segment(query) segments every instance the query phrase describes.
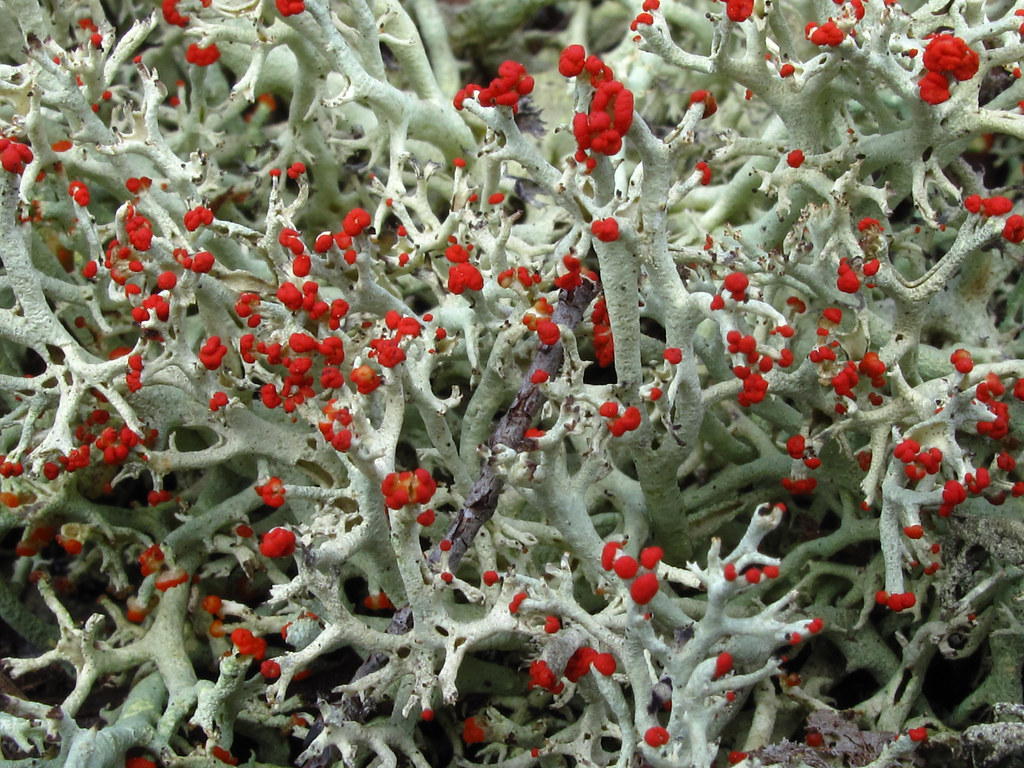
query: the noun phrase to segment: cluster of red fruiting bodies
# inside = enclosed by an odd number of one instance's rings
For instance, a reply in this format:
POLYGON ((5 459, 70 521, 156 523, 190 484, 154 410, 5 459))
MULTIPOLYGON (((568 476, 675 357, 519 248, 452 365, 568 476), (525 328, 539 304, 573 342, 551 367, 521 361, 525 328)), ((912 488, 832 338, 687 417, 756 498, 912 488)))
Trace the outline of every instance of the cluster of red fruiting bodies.
MULTIPOLYGON (((1011 212, 1013 204, 1007 197, 999 196, 984 198, 977 194, 973 194, 964 199, 964 208, 972 214, 980 215, 984 218, 1005 215, 1011 212)), ((1019 214, 1013 214, 1008 217, 1001 233, 1003 238, 1014 243, 1020 243, 1024 238, 1024 217, 1019 214)))
MULTIPOLYGON (((962 38, 946 33, 935 33, 928 36, 922 60, 926 73, 918 82, 920 98, 928 104, 937 105, 949 100, 951 82, 961 82, 972 79, 979 70, 979 56, 962 38)), ((854 26, 865 16, 864 0, 849 0, 849 7, 841 0, 836 0, 836 5, 844 5, 840 20, 830 18, 822 23, 812 21, 806 24, 805 38, 815 45, 834 47, 841 45, 848 34, 855 34, 854 26)), ((726 17, 737 24, 746 21, 754 13, 754 0, 726 0, 726 17)), ((630 28, 636 31, 640 25, 653 25, 654 19, 647 11, 659 8, 656 0, 651 7, 644 3, 644 13, 638 14, 630 28)), ((785 64, 780 72, 782 77, 789 77, 795 70, 791 64, 785 64)), ((912 49, 908 52, 911 57, 917 56, 917 49, 912 49)), ((883 0, 888 5, 896 0, 883 0)), ((790 165, 800 165, 791 161, 790 165)))
POLYGON ((640 554, 639 561, 622 550, 622 542, 612 541, 605 544, 601 556, 601 566, 606 571, 614 571, 617 576, 626 581, 631 581, 630 590, 630 597, 638 605, 647 605, 659 591, 659 583, 655 570, 663 555, 662 548, 655 546, 645 548, 640 554), (641 567, 645 570, 638 576, 641 567))
MULTIPOLYGON (((1000 450, 994 458, 992 468, 982 466, 960 478, 948 478, 941 486, 941 503, 933 510, 941 517, 948 516, 971 495, 984 497, 992 504, 1001 505, 1009 495, 1016 497, 1024 495, 1024 481, 1011 479, 1010 475, 1016 468, 1016 459, 1006 450, 1000 450), (996 482, 992 470, 997 470, 1004 475, 996 482)), ((980 435, 1000 442, 1009 435, 1009 406, 1002 398, 1008 391, 1007 386, 995 374, 989 374, 975 386, 975 402, 985 405, 994 418, 976 422, 976 431, 980 435)), ((945 455, 937 446, 926 447, 907 436, 893 447, 893 458, 902 463, 907 482, 913 484, 941 473, 945 455)), ((807 469, 814 470, 821 466, 821 460, 808 450, 804 435, 794 435, 787 440, 786 448, 790 457, 803 463, 807 469)), ((873 388, 884 386, 885 366, 875 353, 867 353, 857 367, 859 372, 871 378, 873 388)), ((912 592, 892 594, 879 590, 877 602, 897 612, 912 608, 917 600, 912 592)), ((958 374, 965 377, 973 371, 974 363, 967 350, 957 349, 950 355, 950 362, 958 374)), ((797 479, 783 478, 783 486, 794 493, 811 493, 817 485, 814 477, 797 479)), ((920 523, 904 526, 903 532, 910 540, 918 540, 925 536, 925 529, 920 523)), ((1024 402, 1024 379, 1016 379, 1011 395, 1024 402)), ((924 575, 934 575, 942 566, 937 559, 922 567, 924 575)), ((861 452, 858 457, 861 468, 866 471, 871 462, 870 452, 861 452)), ((940 552, 940 544, 934 543, 920 551, 928 550, 934 556, 940 552)), ((915 560, 909 564, 915 568, 919 563, 915 560)))
POLYGON ((518 62, 508 60, 499 65, 498 74, 487 87, 472 83, 459 90, 454 99, 454 105, 457 110, 463 110, 465 99, 475 99, 483 106, 488 107, 495 106, 510 107, 515 115, 518 111, 519 98, 530 94, 534 87, 534 79, 528 75, 524 66, 518 62))
MULTIPOLYGON (((573 131, 577 144, 576 161, 585 165, 588 171, 596 167, 596 155, 613 156, 621 150, 623 140, 633 123, 634 95, 619 81, 615 79, 611 68, 595 55, 587 56, 583 46, 571 45, 562 52, 559 62, 559 73, 570 78, 585 76, 593 90, 588 111, 576 113, 573 119, 573 131)), ((534 81, 522 64, 509 60, 499 66, 497 77, 486 87, 473 83, 468 84, 458 92, 454 100, 455 109, 462 110, 467 99, 474 99, 482 106, 510 107, 515 114, 518 110, 520 98, 533 92, 534 81)), ((602 239, 614 239, 610 230, 597 235, 602 239)))
MULTIPOLYGON (((638 559, 624 552, 622 542, 612 541, 605 544, 601 558, 602 568, 625 580, 633 580, 630 589, 631 599, 639 605, 646 605, 658 590, 657 576, 653 573, 663 555, 661 548, 654 546, 642 549, 638 559), (642 568, 645 572, 637 577, 642 568)), ((601 653, 589 646, 582 646, 575 651, 566 663, 562 675, 568 682, 575 683, 593 668, 605 676, 613 675, 617 669, 613 654, 601 653)), ((541 688, 555 694, 564 690, 565 683, 543 658, 531 661, 529 689, 541 688)), ((763 576, 773 580, 779 576, 779 566, 767 565, 762 568, 751 567, 744 570, 742 575, 748 584, 758 584, 763 576)), ((712 679, 719 679, 733 671, 734 659, 729 651, 721 651, 716 655, 712 679)), ((668 730, 660 725, 645 730, 644 739, 649 746, 657 748, 669 742, 668 730)), ((824 629, 824 621, 818 617, 805 624, 806 631, 813 636, 824 629)), ((739 575, 734 563, 728 563, 722 568, 725 581, 735 581, 739 575)), ((556 632, 562 627, 557 617, 548 616, 545 625, 545 632, 556 632)), ((516 613, 527 594, 518 592, 510 606, 510 611, 516 613)), ((800 632, 792 632, 786 639, 792 645, 797 645, 805 639, 800 632)), ((477 733, 478 725, 474 720, 473 738, 467 739, 467 744, 484 740, 484 732, 477 733)), ((730 701, 734 698, 734 692, 729 692, 730 701)), ((667 709, 672 702, 666 702, 667 709)))
MULTIPOLYGON (((73 473, 88 467, 96 456, 108 467, 122 466, 132 457, 143 461, 147 460, 146 447, 152 445, 158 436, 157 430, 151 429, 140 435, 124 425, 117 426, 111 423, 112 413, 104 408, 95 408, 84 421, 74 427, 74 437, 78 444, 65 455, 57 456, 55 461, 48 461, 43 464, 42 475, 47 481, 55 480, 62 472, 73 473)), ((5 456, 0 456, 0 477, 9 478, 21 476, 24 472, 22 462, 9 462, 5 456)), ((18 494, 4 493, 0 499, 6 506, 17 506, 20 502, 18 494)), ((168 499, 169 495, 152 490, 149 501, 154 505, 168 499)), ((108 485, 103 490, 110 490, 108 485)))
POLYGON ((568 78, 586 77, 593 91, 588 112, 575 113, 572 123, 573 133, 577 144, 576 161, 584 164, 587 170, 593 170, 597 162, 593 154, 608 156, 616 155, 622 148, 622 142, 633 123, 634 98, 632 92, 625 88, 621 81, 616 80, 610 67, 595 55, 587 56, 583 46, 571 45, 562 52, 558 67, 560 74, 568 78))
POLYGON ((930 37, 922 57, 922 63, 927 72, 919 82, 920 98, 931 105, 943 103, 950 98, 950 77, 962 82, 971 79, 977 74, 979 67, 979 56, 961 38, 947 34, 937 34, 930 37))

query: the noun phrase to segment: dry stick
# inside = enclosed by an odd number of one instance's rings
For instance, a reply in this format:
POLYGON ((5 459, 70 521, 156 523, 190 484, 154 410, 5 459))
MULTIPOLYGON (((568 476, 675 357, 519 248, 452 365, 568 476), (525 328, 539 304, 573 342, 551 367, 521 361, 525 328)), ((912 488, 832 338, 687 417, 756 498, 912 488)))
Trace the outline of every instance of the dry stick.
MULTIPOLYGON (((445 553, 437 544, 426 559, 430 567, 437 567, 445 557, 447 570, 454 574, 480 528, 491 518, 495 510, 502 483, 495 470, 493 458, 501 445, 523 451, 526 430, 530 427, 544 399, 539 386, 532 381, 536 371, 544 371, 550 377, 556 376, 564 358, 563 344, 559 341, 552 345, 541 345, 511 405, 496 427, 488 442, 489 455, 467 496, 459 515, 454 519, 446 537, 452 547, 445 553)), ((560 327, 572 331, 581 320, 585 309, 598 292, 597 284, 585 278, 581 285, 571 290, 562 290, 551 320, 560 327)), ((377 703, 372 697, 364 701, 359 695, 345 696, 341 703, 343 720, 363 722, 371 715, 377 703)), ((397 611, 387 629, 389 634, 405 634, 413 627, 412 607, 406 605, 397 611)), ((387 654, 376 652, 370 654, 353 675, 354 682, 384 667, 390 659, 387 654)), ((331 765, 338 756, 331 753, 337 749, 331 744, 326 751, 305 764, 309 768, 331 765)), ((306 740, 308 745, 323 728, 323 721, 319 717, 306 740)))

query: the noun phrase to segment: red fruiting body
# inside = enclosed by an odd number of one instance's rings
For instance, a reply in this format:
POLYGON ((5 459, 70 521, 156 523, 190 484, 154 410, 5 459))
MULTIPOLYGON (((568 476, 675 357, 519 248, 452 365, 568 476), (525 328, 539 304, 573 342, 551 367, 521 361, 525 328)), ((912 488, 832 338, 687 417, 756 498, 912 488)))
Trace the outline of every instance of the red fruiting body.
POLYGON ((134 623, 142 623, 151 610, 152 604, 148 605, 142 604, 136 597, 132 596, 127 599, 126 604, 125 618, 134 623))
POLYGON ((653 726, 645 732, 644 741, 650 746, 656 748, 668 743, 670 737, 668 732, 663 726, 653 726))
POLYGON ((803 458, 805 450, 805 438, 801 435, 794 435, 787 440, 787 452, 792 459, 799 459, 803 458))
POLYGON ((528 690, 538 687, 542 688, 552 693, 556 694, 560 692, 564 689, 564 685, 547 665, 546 661, 542 660, 536 660, 531 663, 529 672, 531 680, 528 684, 528 690))
POLYGON ((77 205, 84 207, 88 205, 90 200, 90 196, 89 191, 84 182, 78 181, 72 181, 69 185, 68 192, 77 205))
POLYGON ((635 576, 639 568, 637 561, 632 557, 628 555, 621 555, 613 562, 613 569, 620 578, 627 580, 635 576))
POLYGON ((592 648, 584 646, 575 651, 566 664, 564 671, 564 676, 571 682, 575 683, 584 675, 588 673, 594 658, 599 654, 592 648))
POLYGON ((32 162, 34 156, 30 148, 26 145, 13 138, 3 137, 0 141, 0 164, 6 172, 20 175, 24 172, 26 164, 32 162))
POLYGON ((732 294, 732 298, 737 301, 742 301, 746 299, 746 291, 749 285, 749 279, 743 272, 734 272, 727 275, 723 282, 723 287, 732 294))
POLYGON ((622 544, 616 541, 606 542, 602 550, 601 562, 602 568, 607 571, 612 569, 617 551, 622 548, 622 544))
POLYGON ((920 449, 919 443, 913 439, 907 438, 896 445, 893 451, 894 457, 905 463, 909 463, 915 460, 917 454, 920 449))
POLYGON ((591 224, 591 231, 597 239, 603 242, 613 242, 617 240, 619 236, 619 227, 617 221, 613 218, 594 220, 591 224))
POLYGON ((743 384, 743 388, 737 398, 740 405, 744 407, 748 407, 764 400, 768 386, 768 382, 759 374, 754 373, 744 378, 743 384))
POLYGON ((219 746, 214 746, 211 750, 211 754, 223 763, 230 765, 238 765, 239 759, 235 757, 227 750, 219 746))
POLYGON ((877 353, 873 352, 867 352, 858 365, 858 371, 872 380, 872 387, 881 388, 885 384, 884 379, 881 378, 886 371, 885 363, 880 359, 877 353))
POLYGON ((595 307, 591 315, 591 320, 594 325, 593 334, 595 354, 599 366, 606 367, 614 361, 614 342, 610 326, 610 322, 605 299, 601 298, 595 303, 595 307))
POLYGON ((650 13, 642 12, 631 22, 630 27, 631 31, 637 31, 641 25, 645 25, 649 26, 654 24, 654 18, 650 13))
POLYGON ((703 161, 699 161, 694 168, 701 173, 701 180, 700 182, 702 186, 708 186, 712 180, 712 171, 709 165, 703 161))
POLYGON ((717 110, 717 104, 713 95, 709 91, 703 90, 698 90, 691 94, 689 102, 690 106, 702 103, 703 109, 702 119, 706 119, 713 115, 717 110))
MULTIPOLYGON (((470 251, 456 243, 446 247, 445 254, 446 259, 452 263, 464 263, 469 261, 470 257, 470 251)), ((472 249, 472 244, 468 247, 472 249)))
POLYGON ((437 488, 436 483, 427 470, 420 468, 412 472, 390 473, 381 484, 381 491, 384 495, 386 504, 389 508, 397 510, 411 504, 428 504, 437 488))
POLYGON ((199 354, 200 362, 209 370, 216 370, 220 365, 224 356, 227 351, 227 347, 222 344, 219 336, 211 336, 201 348, 199 354))
POLYGON ((970 373, 973 369, 973 361, 970 354, 967 350, 961 348, 954 351, 950 357, 950 361, 958 372, 965 374, 970 373))
POLYGON ((154 583, 155 588, 160 591, 165 591, 184 583, 189 579, 188 574, 181 567, 176 567, 167 571, 159 578, 154 583))
POLYGON ((620 417, 609 423, 609 430, 613 436, 619 437, 626 432, 635 430, 640 426, 641 420, 641 414, 638 408, 634 406, 629 406, 620 417))
POLYGON ((283 482, 278 477, 270 477, 266 484, 255 486, 254 490, 262 496, 263 502, 269 506, 276 508, 282 506, 285 502, 285 491, 283 482))
POLYGON ((166 271, 160 274, 157 279, 157 286, 159 290, 166 291, 172 290, 177 285, 177 277, 174 272, 166 271))
POLYGON ((223 599, 216 595, 210 594, 205 597, 201 603, 202 609, 212 615, 216 615, 219 614, 222 608, 223 599))
POLYGON ((71 538, 67 538, 60 534, 55 537, 57 542, 64 550, 68 555, 79 555, 83 550, 83 546, 80 540, 71 538))
POLYGON ((836 307, 826 307, 822 312, 823 319, 835 325, 839 325, 841 323, 843 314, 842 310, 836 307))
POLYGON ((296 546, 296 538, 293 532, 285 528, 277 527, 264 534, 260 544, 260 552, 265 556, 271 558, 279 558, 289 556, 295 552, 296 546))
POLYGON ((837 46, 841 44, 845 38, 845 32, 832 21, 830 20, 817 27, 808 35, 808 39, 814 44, 820 46, 837 46))
POLYGON ((211 270, 215 260, 213 255, 207 251, 200 251, 192 259, 190 268, 193 272, 201 274, 207 273, 211 270))
POLYGON ((214 219, 214 215, 212 210, 203 206, 199 206, 186 212, 183 221, 187 231, 195 231, 200 225, 210 225, 214 219))
POLYGON ((838 269, 837 288, 844 293, 856 293, 860 286, 860 279, 850 264, 848 259, 844 257, 840 261, 838 269))
POLYGON ((186 53, 186 61, 197 66, 203 67, 211 65, 217 61, 220 57, 220 52, 215 42, 204 48, 193 43, 188 46, 186 53))
POLYGON ((373 392, 381 383, 381 379, 369 365, 364 364, 353 369, 349 376, 350 381, 355 384, 359 393, 364 395, 373 392))
POLYGON ((565 48, 560 57, 558 68, 560 73, 565 77, 575 77, 581 74, 583 70, 586 57, 585 48, 581 45, 572 45, 565 48))
POLYGON ((891 611, 898 612, 912 608, 916 603, 916 596, 911 592, 900 594, 893 594, 888 596, 886 603, 891 611))
POLYGON ((287 17, 300 14, 305 11, 305 6, 303 0, 275 0, 276 7, 283 17, 287 17))
POLYGON ((371 218, 368 212, 361 208, 355 208, 346 215, 343 221, 343 227, 344 233, 350 237, 356 237, 362 234, 364 230, 370 226, 371 222, 371 218))
POLYGON ((715 666, 714 679, 718 679, 725 675, 733 669, 733 659, 731 653, 724 651, 717 656, 715 666))
POLYGON ((1000 196, 990 198, 986 198, 981 201, 982 213, 986 217, 1003 215, 1009 213, 1012 209, 1012 201, 1006 197, 1000 196))
POLYGON ((468 263, 460 263, 450 267, 447 285, 450 292, 459 295, 466 290, 480 291, 483 287, 483 278, 476 266, 468 263))
POLYGON ((162 568, 164 559, 164 554, 158 544, 153 544, 141 553, 138 558, 141 568, 141 572, 143 576, 147 576, 158 571, 162 568))
POLYGON ((639 605, 645 605, 649 603, 657 593, 659 588, 659 584, 657 576, 652 572, 648 572, 637 577, 630 587, 630 594, 633 601, 639 605))
POLYGON ((918 82, 920 98, 928 104, 935 105, 945 102, 950 99, 949 83, 945 76, 939 73, 929 72, 918 82))
POLYGON ((962 39, 946 34, 934 35, 926 46, 922 61, 927 72, 918 83, 921 99, 933 106, 947 101, 950 96, 948 75, 960 81, 970 79, 977 73, 979 66, 979 55, 968 47, 962 39))
POLYGON ((726 14, 729 19, 734 22, 742 22, 749 18, 753 11, 754 0, 726 0, 726 14))
POLYGON ((509 613, 514 614, 518 613, 519 608, 522 603, 528 596, 526 592, 520 592, 515 594, 509 604, 509 613))
POLYGON ((541 343, 550 346, 556 344, 560 338, 560 333, 558 325, 550 320, 545 318, 541 318, 536 323, 536 331, 541 343))
POLYGON ((465 720, 462 737, 465 743, 468 744, 480 743, 484 741, 486 737, 485 731, 478 725, 473 717, 469 717, 465 720))
POLYGON ((608 653, 598 653, 593 656, 591 663, 594 669, 601 674, 606 677, 610 676, 616 672, 616 663, 613 655, 608 653))
POLYGON ((254 636, 250 630, 243 628, 237 628, 231 632, 231 640, 241 655, 253 656, 256 660, 262 660, 266 651, 267 644, 265 639, 254 636))
POLYGON ((1003 238, 1013 243, 1021 243, 1024 239, 1024 217, 1019 214, 1014 214, 1007 219, 1001 234, 1003 238))
POLYGON ((372 593, 366 596, 363 600, 363 604, 367 609, 376 611, 393 610, 395 606, 385 592, 381 591, 376 593, 372 593))
POLYGON ((644 568, 651 570, 655 569, 658 563, 662 558, 664 554, 663 549, 657 546, 652 546, 642 550, 640 554, 640 561, 644 568))
POLYGON ((922 59, 922 65, 931 72, 949 73, 960 81, 968 80, 976 74, 979 68, 979 57, 977 53, 967 46, 963 39, 947 34, 935 35, 927 44, 922 59))

